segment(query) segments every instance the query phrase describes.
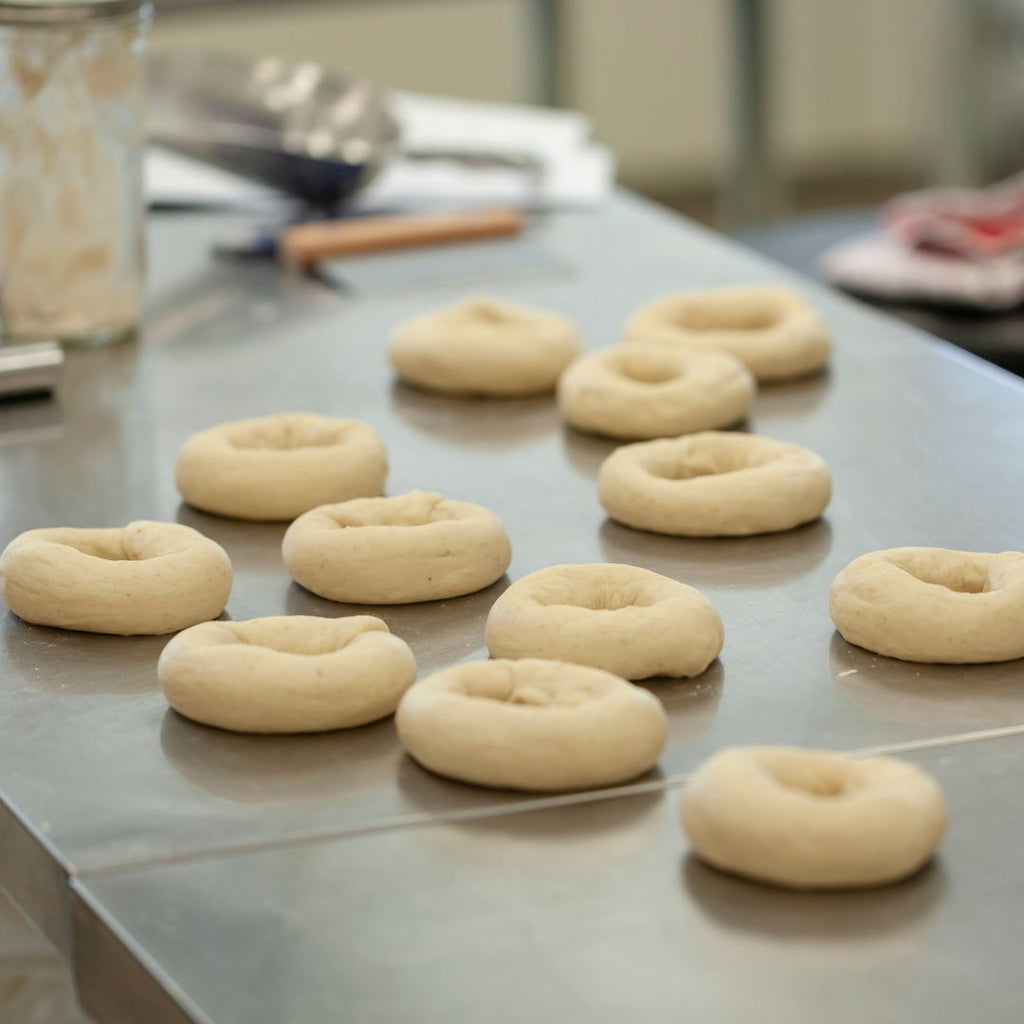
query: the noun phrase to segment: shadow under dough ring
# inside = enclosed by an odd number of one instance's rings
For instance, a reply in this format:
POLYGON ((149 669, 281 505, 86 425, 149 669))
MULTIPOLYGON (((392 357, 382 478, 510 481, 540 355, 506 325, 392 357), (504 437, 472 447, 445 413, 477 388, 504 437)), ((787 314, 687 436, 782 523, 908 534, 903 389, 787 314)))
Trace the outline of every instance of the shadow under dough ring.
POLYGON ((657 533, 692 537, 739 536, 785 531, 820 517, 831 497, 831 476, 820 456, 802 447, 751 434, 728 432, 705 432, 677 438, 642 442, 617 448, 602 463, 598 477, 598 497, 609 517, 627 526, 657 533))
POLYGON ((396 328, 390 344, 390 361, 401 379, 416 386, 440 392, 501 397, 536 394, 552 390, 562 371, 582 349, 578 332, 572 322, 554 313, 481 297, 407 321, 396 328))
POLYGON ((623 345, 581 357, 564 372, 558 383, 558 402, 563 419, 576 429, 620 439, 644 439, 673 436, 733 425, 745 417, 755 396, 756 382, 740 361, 727 353, 696 347, 635 344, 623 345))
POLYGON ((715 348, 735 355, 760 381, 776 381, 804 376, 822 370, 827 363, 831 346, 828 328, 822 317, 797 294, 778 287, 730 287, 668 296, 636 311, 626 324, 626 336, 629 341, 679 342, 715 348))
POLYGON ((548 658, 596 667, 628 679, 643 679, 655 676, 691 677, 700 674, 719 654, 723 645, 723 625, 717 610, 698 590, 649 570, 630 565, 596 564, 550 566, 525 576, 504 591, 491 608, 486 625, 486 642, 493 658, 548 658))
POLYGON ((0 557, 0 578, 6 603, 20 618, 35 624, 75 630, 122 635, 153 635, 173 632, 220 615, 232 588, 233 574, 230 559, 221 546, 190 527, 174 523, 135 521, 122 528, 51 528, 26 531, 11 541, 0 557))
POLYGON ((482 786, 542 792, 576 790, 627 782, 654 767, 667 737, 667 716, 660 702, 651 693, 605 671, 546 659, 481 661, 455 666, 424 679, 406 692, 396 714, 396 728, 406 751, 420 764, 438 774, 482 786))
POLYGON ((257 733, 300 733, 356 727, 391 715, 416 676, 416 662, 406 642, 391 634, 383 620, 370 616, 323 618, 311 616, 277 616, 237 622, 208 622, 184 631, 170 641, 158 661, 158 678, 168 702, 177 712, 194 721, 234 731, 257 733))
POLYGON ((957 664, 1001 662, 1024 658, 1024 552, 1005 552, 996 554, 918 547, 908 547, 871 552, 854 560, 835 577, 830 591, 830 611, 835 626, 848 642, 880 654, 908 661, 957 664))
POLYGON ((380 495, 383 490, 388 468, 385 447, 374 429, 362 422, 307 413, 286 413, 229 422, 192 435, 179 450, 176 466, 176 485, 185 502, 205 512, 230 518, 261 521, 288 521, 319 505, 358 497, 380 495))
POLYGON ((483 589, 502 577, 511 560, 511 545, 501 521, 490 511, 476 504, 445 499, 439 494, 415 491, 400 496, 360 499, 315 509, 298 518, 288 529, 283 540, 283 558, 291 576, 306 589, 331 600, 363 604, 402 604, 456 597, 483 589))
POLYGON ((887 757, 855 758, 817 750, 781 747, 738 747, 725 749, 702 764, 687 783, 681 802, 682 826, 696 855, 716 868, 758 881, 795 889, 841 889, 880 886, 903 879, 920 869, 932 856, 945 831, 947 816, 945 797, 931 777, 910 763, 887 757))

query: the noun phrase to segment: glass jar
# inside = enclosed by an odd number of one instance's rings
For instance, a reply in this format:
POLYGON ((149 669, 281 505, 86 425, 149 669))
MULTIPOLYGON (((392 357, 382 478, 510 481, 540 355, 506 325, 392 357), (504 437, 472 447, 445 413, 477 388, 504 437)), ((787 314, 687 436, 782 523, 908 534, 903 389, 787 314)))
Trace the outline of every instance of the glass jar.
POLYGON ((142 191, 142 155, 144 136, 144 40, 151 18, 151 6, 138 0, 0 0, 0 329, 5 342, 55 338, 68 343, 101 344, 125 338, 134 332, 142 311, 144 268, 144 213, 142 191))

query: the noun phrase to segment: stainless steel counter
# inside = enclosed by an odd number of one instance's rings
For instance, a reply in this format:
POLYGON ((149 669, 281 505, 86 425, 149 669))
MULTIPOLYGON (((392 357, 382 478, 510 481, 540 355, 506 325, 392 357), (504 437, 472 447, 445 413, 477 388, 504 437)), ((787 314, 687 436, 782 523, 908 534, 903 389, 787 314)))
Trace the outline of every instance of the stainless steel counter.
POLYGON ((1024 1002, 1019 952, 1024 945, 1024 862, 1019 854, 1019 794, 1024 783, 1024 737, 935 748, 905 755, 938 778, 953 805, 952 825, 937 862, 902 885, 863 893, 793 894, 719 874, 688 856, 678 823, 678 789, 460 823, 393 830, 290 848, 134 871, 77 883, 76 926, 84 942, 77 964, 90 1003, 115 1022, 153 1018, 125 1014, 117 997, 133 974, 116 960, 123 946, 144 957, 166 990, 186 993, 193 1019, 224 1024, 347 1021, 607 1024, 693 1021, 702 1024, 851 1024, 908 1022, 1018 1024, 1024 1002), (112 944, 107 922, 116 922, 121 938, 112 944))
MULTIPOLYGON (((154 219, 151 312, 143 343, 70 356, 59 403, 0 407, 0 541, 30 527, 50 524, 115 525, 137 517, 180 519, 226 545, 237 572, 228 612, 234 619, 288 612, 338 615, 355 610, 318 599, 289 582, 278 556, 283 528, 217 520, 181 506, 173 488, 174 453, 190 432, 227 418, 300 408, 363 418, 378 427, 391 451, 390 493, 421 487, 480 502, 502 515, 516 548, 510 578, 556 562, 626 560, 702 587, 724 616, 727 642, 721 660, 696 682, 652 682, 672 716, 669 744, 648 786, 656 795, 724 743, 787 742, 849 749, 931 741, 988 730, 1024 730, 1024 671, 1020 664, 969 668, 925 667, 876 658, 836 638, 827 615, 827 589, 833 573, 864 550, 911 543, 996 551, 1021 546, 1020 503, 1024 483, 1024 388, 1018 380, 814 285, 798 282, 835 328, 837 350, 830 375, 762 390, 750 428, 816 449, 834 470, 836 496, 824 520, 789 534, 740 540, 688 541, 637 533, 607 522, 596 499, 593 477, 610 444, 562 429, 550 398, 494 402, 444 399, 393 385, 383 352, 389 330, 402 318, 462 296, 465 285, 346 294, 282 275, 273 266, 216 264, 207 254, 221 218, 171 215, 154 219)), ((156 687, 155 661, 165 639, 95 637, 27 626, 7 613, 0 623, 0 881, 64 949, 74 945, 82 987, 94 1001, 115 972, 133 998, 158 1000, 161 1020, 189 1001, 192 981, 179 964, 167 965, 174 997, 151 981, 165 966, 140 925, 210 898, 192 892, 188 864, 226 864, 256 849, 278 850, 294 885, 303 886, 306 851, 347 848, 335 839, 381 829, 417 830, 533 806, 521 796, 475 789, 432 777, 404 758, 389 722, 331 735, 289 738, 235 736, 189 723, 169 712, 156 687), (165 876, 184 889, 135 906, 136 917, 104 908, 105 893, 122 878, 165 876), (77 875, 110 932, 76 931, 67 877, 77 875)), ((581 324, 592 348, 612 343, 629 310, 669 289, 751 281, 791 281, 785 273, 653 207, 623 196, 604 214, 563 214, 543 222, 527 245, 548 250, 547 270, 496 281, 488 291, 563 311, 581 324)), ((481 594, 434 604, 373 610, 412 645, 423 671, 483 654, 483 621, 504 580, 481 594)), ((248 950, 246 898, 255 918, 290 913, 277 880, 208 908, 223 918, 207 937, 182 917, 184 949, 201 959, 236 934, 240 969, 254 969, 268 948, 248 950)), ((291 991, 304 975, 291 957, 257 967, 291 991)), ((397 953, 393 975, 414 994, 423 966, 397 953)), ((226 1010, 219 995, 211 1020, 283 1020, 269 1001, 264 1018, 226 1010)), ((352 1019, 384 1019, 369 1004, 352 1004, 352 1019)), ((289 917, 288 943, 302 934, 301 920, 289 917)), ((386 261, 365 277, 387 280, 386 261)), ((635 794, 621 808, 657 798, 635 794)), ((354 939, 342 920, 335 939, 354 939)))

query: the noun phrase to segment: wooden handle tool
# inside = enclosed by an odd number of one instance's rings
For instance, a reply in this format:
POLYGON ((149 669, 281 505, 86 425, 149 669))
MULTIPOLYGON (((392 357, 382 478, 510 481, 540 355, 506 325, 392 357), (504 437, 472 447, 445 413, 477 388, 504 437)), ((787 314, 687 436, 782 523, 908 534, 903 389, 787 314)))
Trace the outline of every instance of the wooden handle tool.
POLYGON ((520 212, 505 207, 460 213, 384 216, 309 222, 285 229, 279 241, 278 252, 283 262, 291 266, 302 268, 324 259, 389 250, 427 246, 513 235, 523 230, 524 218, 520 212))

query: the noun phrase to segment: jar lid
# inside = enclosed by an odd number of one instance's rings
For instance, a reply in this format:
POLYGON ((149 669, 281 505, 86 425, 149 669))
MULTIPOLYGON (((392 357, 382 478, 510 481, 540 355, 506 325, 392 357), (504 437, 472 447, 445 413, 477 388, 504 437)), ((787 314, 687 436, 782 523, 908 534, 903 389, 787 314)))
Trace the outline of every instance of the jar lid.
POLYGON ((148 0, 0 0, 0 23, 38 25, 72 23, 142 12, 149 8, 148 0))

